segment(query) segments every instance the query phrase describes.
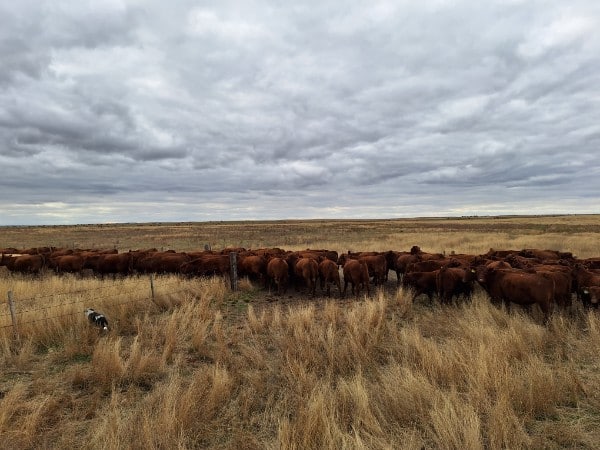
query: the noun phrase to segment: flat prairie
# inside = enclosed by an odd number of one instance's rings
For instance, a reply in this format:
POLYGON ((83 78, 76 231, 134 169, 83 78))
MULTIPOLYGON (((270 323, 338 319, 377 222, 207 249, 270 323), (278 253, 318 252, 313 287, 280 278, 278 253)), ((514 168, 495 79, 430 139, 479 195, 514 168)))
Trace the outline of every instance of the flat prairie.
MULTIPOLYGON (((385 285, 360 298, 317 295, 314 299, 294 290, 281 298, 245 278, 234 293, 222 278, 185 278, 173 275, 101 278, 47 274, 33 277, 2 272, 0 280, 0 372, 0 448, 77 448, 346 449, 600 448, 600 314, 576 303, 566 311, 556 311, 544 325, 538 312, 492 306, 484 290, 477 288, 471 301, 442 305, 398 288, 393 274, 385 285), (106 314, 111 329, 105 333, 88 323, 82 311, 90 306, 106 314), (9 291, 15 307, 16 329, 7 306, 9 291)), ((427 252, 481 254, 494 249, 542 248, 571 252, 579 258, 600 257, 600 215, 583 216, 519 216, 369 220, 316 220, 0 227, 0 248, 19 247, 116 248, 120 251, 151 248, 185 251, 240 246, 247 248, 280 247, 289 250, 324 248, 339 251, 408 250, 415 244, 427 252)))

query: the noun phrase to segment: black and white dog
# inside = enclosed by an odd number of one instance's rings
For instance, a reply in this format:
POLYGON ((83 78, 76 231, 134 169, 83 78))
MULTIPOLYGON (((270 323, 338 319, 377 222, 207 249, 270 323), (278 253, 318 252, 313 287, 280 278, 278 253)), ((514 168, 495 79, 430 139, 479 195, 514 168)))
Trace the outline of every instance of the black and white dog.
POLYGON ((108 321, 104 315, 94 310, 94 309, 89 308, 84 311, 89 321, 104 330, 108 330, 108 321))

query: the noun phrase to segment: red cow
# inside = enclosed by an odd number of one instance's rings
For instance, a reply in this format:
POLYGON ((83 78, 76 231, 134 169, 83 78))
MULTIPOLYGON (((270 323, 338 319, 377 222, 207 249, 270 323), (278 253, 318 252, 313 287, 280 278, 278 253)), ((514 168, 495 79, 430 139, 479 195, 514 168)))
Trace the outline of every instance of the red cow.
POLYGON ((338 264, 343 266, 349 260, 353 259, 366 262, 370 278, 373 277, 374 285, 383 284, 387 277, 387 263, 386 256, 375 252, 353 253, 349 252, 348 254, 342 254, 338 259, 338 264))
POLYGON ((287 291, 287 287, 289 275, 289 268, 287 263, 284 258, 276 257, 272 257, 267 264, 266 272, 268 280, 273 283, 277 286, 277 294, 281 295, 282 288, 284 293, 288 292, 287 291))
POLYGON ((544 321, 547 321, 552 310, 555 286, 553 280, 543 274, 531 273, 522 271, 515 269, 492 269, 481 267, 477 274, 477 281, 485 288, 493 302, 503 301, 509 311, 511 302, 522 305, 527 305, 538 304, 544 315, 544 321))
POLYGON ((333 283, 337 286, 339 294, 341 295, 341 284, 338 265, 333 261, 323 257, 318 266, 321 290, 324 290, 326 284, 327 288, 327 296, 331 296, 330 288, 330 284, 333 283))
POLYGON ((318 264, 315 259, 308 257, 302 257, 296 260, 294 269, 297 279, 303 280, 305 284, 308 288, 309 293, 314 297, 316 294, 316 286, 318 274, 318 264))
POLYGON ((458 297, 462 294, 466 299, 470 299, 473 289, 473 282, 475 278, 471 270, 467 270, 459 267, 443 267, 437 271, 436 282, 436 287, 441 303, 451 303, 453 297, 458 297), (472 276, 468 276, 470 273, 472 276))
POLYGON ((430 303, 433 303, 433 296, 437 289, 436 280, 438 271, 418 272, 410 272, 405 274, 402 279, 402 286, 414 290, 412 301, 414 301, 419 295, 426 294, 429 299, 430 303))
POLYGON ((589 296, 589 306, 596 308, 598 308, 598 307, 600 303, 600 286, 593 286, 589 287, 585 287, 581 290, 585 297, 589 296))
POLYGON ((225 276, 230 274, 230 258, 228 254, 206 254, 190 261, 183 262, 179 267, 180 273, 190 276, 212 276, 214 275, 225 276))
POLYGON ((350 282, 352 291, 356 296, 358 298, 360 294, 361 287, 365 288, 367 292, 367 295, 370 295, 368 267, 365 261, 351 259, 346 262, 343 267, 344 285, 342 296, 345 296, 347 291, 347 287, 350 282))
POLYGON ((237 264, 238 264, 238 276, 247 276, 249 279, 257 281, 265 280, 267 265, 267 260, 264 256, 260 256, 251 254, 240 254, 237 264))
POLYGON ((585 306, 589 306, 588 298, 589 296, 583 292, 583 288, 588 288, 594 286, 600 286, 600 274, 591 271, 586 269, 582 264, 576 264, 573 269, 573 290, 577 293, 577 298, 582 300, 585 306))

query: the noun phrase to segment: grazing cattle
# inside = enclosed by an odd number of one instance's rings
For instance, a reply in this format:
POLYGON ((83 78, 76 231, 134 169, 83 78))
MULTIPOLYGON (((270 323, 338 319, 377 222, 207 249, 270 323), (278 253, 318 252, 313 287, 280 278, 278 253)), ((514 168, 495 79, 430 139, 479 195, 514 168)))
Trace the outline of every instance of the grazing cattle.
POLYGON ((100 328, 104 331, 108 331, 108 321, 104 315, 94 310, 95 309, 87 308, 84 312, 89 321, 100 328))
MULTIPOLYGON (((316 294, 316 286, 318 274, 318 264, 315 259, 308 257, 301 257, 295 261, 294 272, 296 276, 296 280, 302 280, 307 287, 310 294, 314 297, 316 294)), ((298 289, 298 285, 296 282, 296 286, 298 289)))
POLYGON ((439 298, 441 303, 451 303, 453 297, 459 298, 462 294, 465 299, 470 299, 473 289, 473 284, 475 277, 473 271, 457 267, 442 267, 437 271, 436 280, 436 286, 439 298))
POLYGON ((230 262, 230 258, 228 254, 206 254, 192 260, 184 262, 179 266, 180 273, 190 276, 211 276, 215 275, 222 276, 229 276, 231 268, 230 262))
POLYGON ((433 303, 433 296, 437 289, 437 284, 436 280, 438 271, 437 271, 417 272, 410 272, 405 274, 402 279, 402 286, 413 290, 412 302, 413 301, 422 294, 426 294, 430 302, 433 303))
POLYGON ((358 298, 360 294, 361 288, 365 288, 367 292, 367 295, 370 295, 369 278, 368 268, 366 262, 361 260, 356 260, 350 259, 343 265, 344 287, 342 296, 345 296, 347 291, 347 287, 350 282, 351 286, 352 292, 358 298))
POLYGON ((281 295, 283 289, 283 293, 287 293, 287 287, 289 275, 289 268, 287 263, 284 258, 276 257, 272 257, 267 264, 266 272, 268 281, 275 284, 277 287, 277 294, 281 295))
POLYGON ((477 281, 484 287, 493 303, 501 301, 506 305, 507 310, 510 310, 510 304, 514 303, 527 306, 537 303, 544 315, 544 321, 547 321, 552 310, 555 286, 552 279, 544 274, 530 273, 515 269, 492 269, 481 266, 477 272, 477 281))
POLYGON ((341 288, 341 284, 339 270, 337 263, 331 260, 326 258, 322 258, 318 266, 320 285, 322 292, 327 287, 327 296, 331 296, 330 285, 332 283, 336 285, 340 296, 342 292, 341 288))

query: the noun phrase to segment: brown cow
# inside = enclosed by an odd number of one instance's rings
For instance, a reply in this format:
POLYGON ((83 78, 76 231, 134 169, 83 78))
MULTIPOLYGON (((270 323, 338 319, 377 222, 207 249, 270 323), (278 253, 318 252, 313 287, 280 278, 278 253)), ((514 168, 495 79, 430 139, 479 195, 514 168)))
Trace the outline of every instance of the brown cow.
POLYGON ((299 255, 305 257, 310 257, 318 261, 319 261, 319 257, 323 257, 328 259, 336 263, 338 262, 338 253, 335 251, 324 249, 306 249, 298 252, 299 255))
MULTIPOLYGON (((316 294, 316 286, 318 274, 318 264, 315 259, 308 257, 301 257, 295 261, 294 272, 296 276, 296 280, 303 280, 308 289, 309 293, 314 297, 316 294)), ((297 288, 299 286, 296 284, 297 288)))
POLYGON ((13 271, 18 272, 25 274, 39 274, 46 266, 46 262, 45 257, 41 254, 24 254, 22 255, 16 256, 11 265, 7 265, 8 268, 13 271))
POLYGON ((573 289, 576 293, 579 300, 580 298, 585 306, 589 306, 589 295, 583 292, 584 288, 588 288, 594 286, 600 286, 600 275, 587 269, 581 264, 576 264, 572 270, 573 278, 573 289))
POLYGON ((49 260, 48 265, 49 267, 54 269, 56 273, 80 273, 83 268, 84 263, 84 259, 82 255, 78 254, 65 254, 58 256, 54 256, 49 260))
POLYGON ((133 255, 129 252, 118 254, 106 254, 102 253, 88 256, 84 259, 83 266, 84 269, 92 269, 97 274, 103 276, 110 275, 114 276, 121 275, 125 276, 130 274, 132 270, 132 261, 133 255))
POLYGON ((459 298, 462 294, 467 300, 471 297, 473 289, 473 284, 475 277, 471 270, 458 267, 446 267, 446 266, 439 269, 436 276, 436 286, 439 298, 441 303, 451 303, 453 297, 459 298))
POLYGON ((365 288, 367 292, 367 295, 370 295, 368 267, 366 262, 361 260, 356 260, 350 259, 343 265, 344 287, 342 296, 345 296, 347 291, 347 287, 350 282, 352 291, 356 296, 357 299, 360 294, 361 286, 365 288))
POLYGON ((192 260, 183 262, 179 267, 179 272, 185 275, 192 276, 214 276, 212 275, 226 276, 230 274, 230 258, 228 254, 206 254, 192 260))
POLYGON ((527 305, 538 304, 544 315, 544 320, 546 323, 552 311, 555 286, 553 280, 544 274, 531 273, 522 271, 517 269, 491 269, 481 266, 477 272, 477 281, 484 287, 493 303, 501 301, 506 305, 507 310, 510 310, 510 303, 514 303, 522 305, 527 305))
POLYGON ((321 261, 318 267, 320 281, 320 285, 322 292, 326 284, 327 290, 327 296, 331 296, 330 288, 330 284, 333 283, 338 287, 338 290, 340 297, 342 292, 341 288, 341 284, 338 265, 333 261, 327 258, 322 257, 321 261))
POLYGON ((237 264, 238 266, 238 274, 240 277, 245 276, 254 281, 264 281, 266 285, 266 277, 267 261, 266 257, 262 256, 245 253, 239 255, 237 264))
POLYGON ((274 257, 268 261, 266 271, 267 279, 270 283, 274 283, 277 287, 277 294, 280 295, 283 288, 283 293, 287 293, 287 289, 289 274, 289 268, 287 262, 282 258, 278 257, 274 257))
POLYGON ((165 273, 180 273, 180 267, 193 259, 185 253, 179 253, 167 251, 163 252, 149 253, 145 256, 140 257, 135 265, 137 270, 143 273, 154 273, 158 274, 165 273))
POLYGON ((370 278, 373 277, 373 283, 376 285, 383 284, 387 278, 387 261, 385 255, 375 252, 353 253, 349 252, 349 253, 340 255, 338 259, 338 264, 343 266, 349 259, 354 259, 366 262, 370 278))
POLYGON ((402 286, 413 290, 412 302, 413 301, 422 294, 426 294, 429 299, 430 303, 433 303, 433 296, 437 289, 436 280, 438 271, 437 271, 419 272, 410 272, 405 274, 402 279, 402 286))
POLYGON ((402 279, 402 277, 407 271, 409 265, 420 261, 418 254, 413 254, 404 252, 400 254, 396 257, 395 264, 394 263, 397 279, 397 284, 399 285, 402 279))
POLYGON ((589 287, 583 287, 582 292, 586 298, 589 296, 589 302, 587 306, 591 307, 598 308, 598 307, 600 303, 600 286, 593 286, 589 287))
POLYGON ((537 273, 543 273, 552 278, 555 284, 555 295, 554 299, 556 304, 563 308, 571 307, 572 302, 571 295, 573 291, 573 280, 572 269, 568 266, 560 264, 541 264, 533 266, 531 269, 537 273))

